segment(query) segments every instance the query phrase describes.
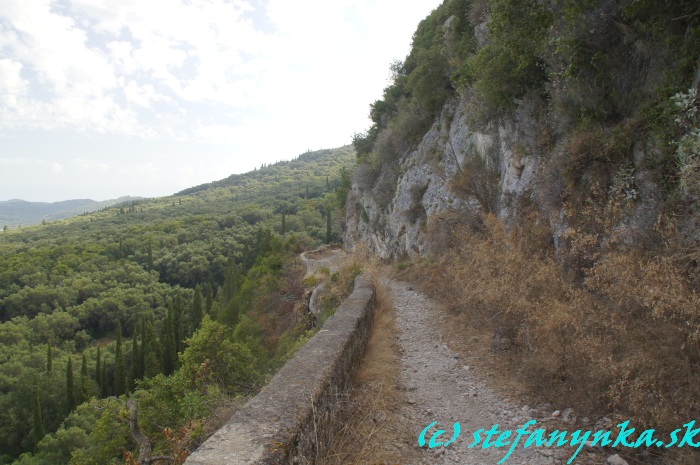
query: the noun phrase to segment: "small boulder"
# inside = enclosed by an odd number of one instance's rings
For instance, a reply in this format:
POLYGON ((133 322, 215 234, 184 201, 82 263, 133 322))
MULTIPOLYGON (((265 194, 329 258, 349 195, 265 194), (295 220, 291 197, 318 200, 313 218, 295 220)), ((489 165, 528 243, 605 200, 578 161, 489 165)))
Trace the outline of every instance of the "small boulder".
POLYGON ((618 455, 616 454, 607 458, 607 464, 610 465, 628 465, 628 462, 627 462, 618 455))

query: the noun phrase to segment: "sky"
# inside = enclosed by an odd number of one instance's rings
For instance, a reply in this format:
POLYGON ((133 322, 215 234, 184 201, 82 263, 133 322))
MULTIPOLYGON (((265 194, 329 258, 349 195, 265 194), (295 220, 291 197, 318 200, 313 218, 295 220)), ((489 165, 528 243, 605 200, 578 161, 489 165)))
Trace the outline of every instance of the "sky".
POLYGON ((391 62, 406 58, 417 24, 443 1, 439 0, 0 0, 0 200, 55 201, 78 198, 104 200, 128 195, 147 197, 160 196, 282 160, 289 160, 306 151, 337 147, 350 143, 353 134, 369 128, 369 104, 378 99, 389 82, 391 62))

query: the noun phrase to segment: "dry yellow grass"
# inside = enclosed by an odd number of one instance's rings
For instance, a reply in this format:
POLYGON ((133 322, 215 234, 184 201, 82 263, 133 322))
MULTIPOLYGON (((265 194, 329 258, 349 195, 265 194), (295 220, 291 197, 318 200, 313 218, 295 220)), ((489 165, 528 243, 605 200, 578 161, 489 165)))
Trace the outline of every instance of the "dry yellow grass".
POLYGON ((343 428, 335 435, 326 456, 316 462, 321 465, 382 464, 416 463, 416 452, 409 446, 415 439, 409 434, 410 428, 400 414, 400 406, 405 404, 406 398, 399 381, 400 357, 396 338, 395 313, 392 302, 384 289, 375 280, 376 292, 376 306, 372 329, 365 357, 354 378, 352 391, 349 397, 344 403, 341 411, 343 428))
MULTIPOLYGON (((449 315, 448 332, 457 343, 456 350, 466 355, 482 354, 478 363, 509 391, 529 391, 534 401, 549 401, 560 407, 572 407, 581 416, 595 417, 607 415, 617 422, 628 420, 638 429, 653 428, 660 434, 665 434, 700 416, 700 366, 698 354, 699 302, 696 291, 699 282, 691 270, 698 252, 674 246, 668 240, 652 252, 642 252, 619 245, 600 247, 601 237, 610 233, 581 228, 571 232, 572 255, 581 254, 587 260, 557 260, 532 244, 538 239, 530 226, 507 232, 494 217, 486 216, 480 232, 458 227, 453 231, 449 251, 436 261, 415 265, 401 274, 403 279, 411 278, 427 294, 442 302, 449 315), (500 354, 488 353, 494 331, 503 335, 511 341, 510 349, 500 354), (586 265, 566 274, 561 265, 569 266, 576 262, 586 265), (577 281, 567 277, 583 277, 577 281)), ((683 451, 678 457, 664 457, 665 461, 685 464, 698 462, 698 452, 683 451)))

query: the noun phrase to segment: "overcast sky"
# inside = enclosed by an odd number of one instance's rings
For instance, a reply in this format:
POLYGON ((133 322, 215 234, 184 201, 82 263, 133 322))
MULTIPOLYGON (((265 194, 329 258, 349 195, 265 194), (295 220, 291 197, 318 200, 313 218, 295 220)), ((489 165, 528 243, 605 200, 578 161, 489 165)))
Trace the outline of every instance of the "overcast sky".
POLYGON ((380 96, 388 81, 390 62, 405 58, 417 24, 442 2, 435 0, 0 0, 0 200, 19 198, 34 201, 54 201, 75 198, 109 199, 125 195, 158 196, 249 170, 264 163, 290 159, 305 151, 342 146, 350 142, 353 134, 369 127, 369 104, 380 96))

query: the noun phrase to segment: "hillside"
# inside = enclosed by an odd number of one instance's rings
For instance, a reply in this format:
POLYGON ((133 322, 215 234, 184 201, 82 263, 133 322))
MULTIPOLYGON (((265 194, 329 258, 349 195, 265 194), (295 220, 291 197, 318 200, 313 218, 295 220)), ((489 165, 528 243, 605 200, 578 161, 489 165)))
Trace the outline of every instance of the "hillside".
POLYGON ((169 197, 134 200, 82 216, 7 232, 0 237, 0 463, 45 464, 123 463, 125 450, 136 458, 138 447, 121 412, 130 398, 136 402, 141 430, 152 442, 154 453, 168 454, 180 461, 241 403, 237 399, 255 393, 306 337, 313 321, 299 309, 304 295, 303 268, 296 256, 304 249, 339 240, 339 198, 345 198, 354 157, 351 146, 307 154, 169 197))
MULTIPOLYGON (((700 304, 700 245, 698 204, 700 161, 700 18, 696 2, 547 2, 500 0, 447 0, 419 25, 407 58, 392 65, 393 81, 370 107, 371 128, 353 138, 359 161, 346 205, 345 246, 397 261, 411 279, 448 309, 454 326, 468 325, 491 334, 493 357, 544 402, 565 404, 587 418, 610 418, 667 433, 700 415, 700 304)), ((697 454, 675 449, 662 459, 676 463, 697 463, 697 454)), ((657 451, 640 452, 639 461, 658 456, 657 451)))
POLYGON ((28 226, 56 220, 63 219, 94 211, 121 203, 140 199, 136 197, 127 197, 103 201, 96 201, 89 199, 76 199, 50 203, 46 202, 30 202, 18 199, 13 199, 6 201, 0 201, 0 226, 13 229, 22 226, 28 226))

